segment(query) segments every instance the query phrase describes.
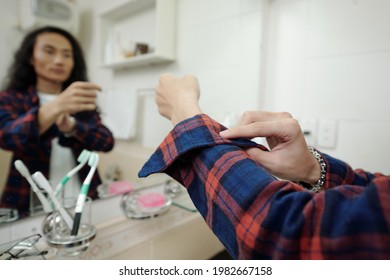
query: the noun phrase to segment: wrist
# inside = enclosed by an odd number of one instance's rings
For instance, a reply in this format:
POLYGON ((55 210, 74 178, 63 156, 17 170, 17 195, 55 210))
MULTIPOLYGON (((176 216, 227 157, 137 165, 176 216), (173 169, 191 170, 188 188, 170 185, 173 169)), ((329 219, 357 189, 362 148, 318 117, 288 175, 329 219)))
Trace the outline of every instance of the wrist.
POLYGON ((68 121, 69 124, 70 122, 70 130, 68 131, 63 131, 64 136, 69 137, 73 136, 75 134, 76 130, 76 121, 74 117, 70 116, 69 116, 67 121, 68 121))
POLYGON ((55 106, 51 106, 51 104, 50 102, 40 106, 39 111, 39 112, 45 119, 49 120, 53 120, 55 121, 61 114, 60 110, 55 106))
POLYGON ((311 154, 314 160, 313 163, 313 167, 307 178, 307 179, 302 182, 301 181, 302 186, 309 190, 313 192, 317 192, 320 191, 325 183, 327 167, 325 161, 320 153, 312 147, 308 147, 311 154))
POLYGON ((308 174, 303 181, 307 183, 312 185, 316 183, 320 178, 321 174, 321 169, 320 165, 318 161, 313 155, 314 154, 310 153, 312 165, 310 170, 308 174))
POLYGON ((172 114, 171 118, 171 122, 175 125, 184 120, 190 118, 194 116, 202 113, 202 112, 198 106, 192 106, 194 107, 185 108, 178 110, 177 110, 172 114))
POLYGON ((49 109, 51 113, 56 119, 63 114, 66 113, 61 105, 61 103, 59 103, 58 97, 53 100, 43 105, 44 106, 48 108, 48 111, 49 109))

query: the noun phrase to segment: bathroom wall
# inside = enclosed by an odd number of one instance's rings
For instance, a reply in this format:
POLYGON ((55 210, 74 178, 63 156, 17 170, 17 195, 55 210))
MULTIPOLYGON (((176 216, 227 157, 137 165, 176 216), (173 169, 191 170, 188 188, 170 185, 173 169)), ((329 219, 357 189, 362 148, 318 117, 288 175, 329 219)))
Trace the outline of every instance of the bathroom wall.
MULTIPOLYGON (((258 108, 261 97, 259 90, 260 72, 261 28, 262 1, 248 0, 215 0, 211 1, 203 0, 177 0, 176 61, 170 64, 117 71, 101 68, 99 64, 98 25, 98 13, 125 1, 121 0, 104 1, 78 0, 82 19, 80 39, 87 50, 88 62, 92 80, 97 81, 105 88, 153 88, 157 85, 159 74, 166 72, 171 72, 179 75, 194 74, 199 77, 202 92, 201 105, 205 112, 222 122, 227 114, 234 116, 245 110, 258 108)), ((144 138, 148 139, 147 146, 157 146, 171 127, 170 123, 158 115, 153 96, 147 98, 145 107, 149 110, 144 115, 151 115, 148 122, 144 123, 144 138)))
POLYGON ((0 21, 0 36, 1 40, 0 49, 1 56, 0 57, 0 82, 2 83, 6 75, 8 68, 13 56, 14 51, 18 46, 23 35, 17 28, 18 17, 18 13, 19 1, 14 1, 0 0, 0 9, 2 13, 0 21))
MULTIPOLYGON (((204 111, 220 121, 224 121, 226 115, 235 117, 245 110, 258 108, 261 100, 260 87, 260 77, 262 9, 262 1, 252 0, 232 0, 228 1, 218 0, 209 1, 205 0, 177 0, 176 49, 177 58, 173 63, 150 67, 142 67, 115 71, 101 67, 99 52, 103 46, 98 44, 99 39, 98 16, 102 11, 128 0, 114 0, 110 1, 96 0, 92 1, 84 0, 74 0, 79 7, 80 19, 80 25, 78 37, 85 52, 89 73, 90 80, 101 85, 104 90, 117 89, 123 90, 150 89, 151 94, 144 96, 142 109, 138 110, 138 128, 135 140, 118 140, 116 148, 110 156, 102 159, 102 167, 111 166, 116 161, 129 162, 128 153, 123 153, 123 149, 130 151, 135 149, 127 146, 131 142, 140 142, 142 146, 153 149, 157 146, 171 128, 170 122, 158 115, 157 109, 154 102, 153 89, 158 82, 158 78, 161 73, 168 72, 183 75, 188 73, 197 75, 200 81, 202 93, 201 102, 204 111), (116 155, 125 155, 120 158, 116 155)), ((24 34, 17 26, 18 21, 19 1, 12 1, 0 0, 0 9, 8 11, 0 20, 0 33, 6 44, 0 45, 0 52, 5 55, 0 56, 0 79, 3 80, 7 72, 15 48, 17 48, 24 34)), ((127 166, 122 166, 126 178, 127 173, 137 173, 128 171, 127 166)))
MULTIPOLYGON (((193 73, 199 77, 202 91, 201 104, 205 112, 223 122, 227 114, 235 117, 247 110, 289 111, 300 120, 306 119, 313 120, 316 124, 313 144, 323 151, 350 162, 353 167, 389 173, 387 145, 390 139, 390 112, 387 108, 389 101, 390 80, 386 77, 390 66, 390 39, 386 27, 390 25, 390 2, 383 0, 275 0, 255 1, 249 0, 215 1, 178 0, 177 27, 177 61, 172 64, 115 72, 99 67, 97 58, 96 24, 90 27, 86 24, 82 25, 81 36, 83 44, 87 49, 92 78, 105 86, 139 88, 155 86, 159 75, 164 72, 180 74, 193 73), (328 120, 336 122, 334 145, 330 147, 318 145, 318 131, 320 123, 328 120)), ((147 142, 148 147, 157 145, 171 125, 156 113, 153 98, 149 98, 148 112, 144 112, 153 122, 145 124, 148 129, 146 137, 154 140, 147 142)), ((100 11, 121 1, 94 1, 93 6, 88 0, 79 0, 83 21, 96 23, 96 15, 100 11)))
POLYGON ((335 148, 320 148, 325 152, 348 161, 355 169, 360 167, 390 174, 389 156, 390 130, 390 112, 388 108, 390 103, 390 38, 388 30, 390 23, 390 0, 273 0, 267 2, 266 24, 263 28, 266 32, 263 64, 265 77, 262 90, 265 102, 261 105, 262 109, 281 111, 288 111, 298 118, 313 118, 318 123, 322 120, 336 120, 337 125, 335 148))

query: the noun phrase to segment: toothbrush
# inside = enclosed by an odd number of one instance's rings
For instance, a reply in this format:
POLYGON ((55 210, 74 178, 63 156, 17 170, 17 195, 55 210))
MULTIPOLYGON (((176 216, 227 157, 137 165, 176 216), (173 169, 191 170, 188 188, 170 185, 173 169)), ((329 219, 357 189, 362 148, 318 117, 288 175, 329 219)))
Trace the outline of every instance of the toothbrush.
POLYGON ((26 179, 30 185, 33 191, 37 196, 43 206, 44 212, 48 213, 52 211, 52 209, 51 205, 46 197, 37 186, 33 180, 29 171, 25 164, 20 160, 16 160, 14 163, 15 168, 19 171, 22 176, 26 178, 26 179))
POLYGON ((77 160, 79 163, 78 165, 67 173, 58 184, 55 189, 53 193, 57 196, 60 190, 64 187, 71 177, 79 171, 87 162, 90 156, 91 152, 87 150, 84 149, 80 154, 77 159, 77 160))
POLYGON ((53 203, 55 207, 62 217, 69 228, 70 229, 72 229, 73 223, 71 216, 64 209, 54 194, 54 193, 50 184, 41 172, 37 171, 39 172, 35 172, 32 176, 39 186, 47 192, 53 203))
POLYGON ((72 236, 76 236, 78 232, 80 224, 81 218, 82 213, 85 201, 85 200, 87 196, 91 181, 98 164, 99 160, 99 156, 96 152, 92 152, 90 156, 88 161, 88 165, 91 167, 89 172, 82 185, 77 201, 75 210, 75 214, 73 226, 71 233, 72 236))

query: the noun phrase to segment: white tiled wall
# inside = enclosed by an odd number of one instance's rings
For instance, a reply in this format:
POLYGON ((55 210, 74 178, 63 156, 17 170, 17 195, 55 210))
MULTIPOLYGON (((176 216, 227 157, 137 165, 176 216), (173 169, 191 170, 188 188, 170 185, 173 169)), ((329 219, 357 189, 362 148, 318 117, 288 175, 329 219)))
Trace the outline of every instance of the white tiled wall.
POLYGON ((307 25, 308 31, 308 56, 312 57, 338 55, 351 55, 368 52, 368 53, 385 51, 390 48, 390 39, 388 34, 390 2, 385 0, 330 0, 326 1, 320 0, 315 0, 308 3, 308 11, 307 18, 310 24, 307 25))
POLYGON ((297 117, 309 117, 319 119, 336 119, 339 123, 338 135, 335 148, 322 150, 347 161, 355 168, 361 167, 373 171, 390 172, 390 167, 388 163, 390 134, 390 112, 387 107, 390 102, 390 38, 388 34, 390 6, 390 1, 378 0, 274 0, 268 2, 265 45, 265 61, 266 77, 264 89, 266 103, 262 107, 267 110, 288 111, 297 117))

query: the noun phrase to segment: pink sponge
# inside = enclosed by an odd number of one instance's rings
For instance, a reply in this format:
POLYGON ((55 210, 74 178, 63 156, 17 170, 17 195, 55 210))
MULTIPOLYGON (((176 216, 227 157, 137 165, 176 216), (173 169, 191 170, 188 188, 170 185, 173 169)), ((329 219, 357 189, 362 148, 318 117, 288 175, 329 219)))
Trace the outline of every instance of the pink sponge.
POLYGON ((146 209, 150 209, 157 208, 161 207, 165 205, 166 201, 165 195, 164 195, 160 193, 147 193, 140 195, 137 200, 139 207, 144 210, 146 209))
POLYGON ((110 195, 114 195, 123 194, 131 191, 135 188, 133 186, 130 182, 122 181, 115 181, 110 184, 108 188, 108 194, 110 195))

